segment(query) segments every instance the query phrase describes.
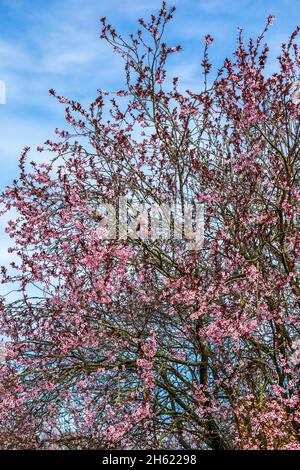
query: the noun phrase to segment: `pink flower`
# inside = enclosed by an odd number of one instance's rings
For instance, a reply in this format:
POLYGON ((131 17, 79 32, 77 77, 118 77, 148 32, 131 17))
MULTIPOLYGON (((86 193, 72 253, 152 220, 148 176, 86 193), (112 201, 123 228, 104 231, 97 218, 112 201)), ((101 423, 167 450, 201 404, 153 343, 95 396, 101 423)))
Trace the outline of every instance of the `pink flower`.
POLYGON ((269 14, 268 19, 267 21, 269 25, 273 24, 274 20, 275 20, 275 16, 274 15, 270 15, 269 14))
POLYGON ((212 44, 214 40, 211 35, 209 35, 209 34, 205 36, 205 42, 207 46, 211 45, 212 44))

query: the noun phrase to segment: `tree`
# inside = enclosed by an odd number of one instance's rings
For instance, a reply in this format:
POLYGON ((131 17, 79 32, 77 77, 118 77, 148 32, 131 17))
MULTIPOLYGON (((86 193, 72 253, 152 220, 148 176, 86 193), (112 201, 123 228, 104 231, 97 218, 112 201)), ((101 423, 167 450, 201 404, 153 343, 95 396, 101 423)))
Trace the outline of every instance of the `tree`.
POLYGON ((124 60, 126 87, 112 94, 101 90, 89 108, 50 91, 66 108, 67 130, 57 130, 58 141, 47 141, 43 148, 55 155, 46 163, 27 162, 29 148, 25 148, 20 159, 20 176, 1 196, 3 211, 16 210, 17 216, 7 226, 18 261, 2 269, 2 283, 15 286, 15 300, 1 299, 1 332, 6 338, 6 359, 1 365, 0 443, 2 448, 44 448, 299 449, 299 369, 296 349, 299 336, 299 227, 299 162, 300 140, 298 85, 300 56, 296 42, 298 27, 283 46, 276 73, 266 73, 268 47, 262 41, 274 17, 269 17, 262 35, 246 44, 240 29, 235 54, 226 60, 213 80, 208 50, 214 39, 206 35, 202 65, 204 81, 198 93, 180 91, 179 77, 169 78, 165 64, 170 55, 180 51, 180 46, 168 46, 162 35, 175 10, 163 4, 161 10, 147 22, 139 19, 140 29, 126 41, 103 17, 102 36, 124 60), (98 213, 103 204, 114 203, 123 195, 149 207, 180 203, 183 213, 189 203, 205 203, 205 237, 202 249, 192 249, 185 239, 134 236, 120 237, 118 223, 116 237, 99 237, 105 212, 98 213), (110 114, 107 120, 104 113, 108 105, 110 114))

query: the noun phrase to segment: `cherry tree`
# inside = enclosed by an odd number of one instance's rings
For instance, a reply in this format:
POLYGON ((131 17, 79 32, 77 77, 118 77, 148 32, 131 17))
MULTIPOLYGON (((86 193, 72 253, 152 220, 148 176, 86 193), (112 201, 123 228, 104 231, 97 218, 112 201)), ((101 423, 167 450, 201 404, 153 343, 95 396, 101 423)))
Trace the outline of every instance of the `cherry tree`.
POLYGON ((1 195, 2 213, 12 211, 17 214, 7 225, 15 261, 2 268, 1 281, 14 294, 0 297, 1 333, 5 339, 5 355, 1 360, 0 446, 4 449, 228 449, 300 449, 299 378, 299 156, 300 148, 299 99, 299 55, 296 29, 282 47, 274 72, 268 72, 268 47, 263 40, 274 18, 270 16, 263 32, 256 40, 245 41, 242 29, 238 31, 237 48, 214 75, 208 52, 214 38, 205 36, 200 91, 181 90, 180 77, 169 77, 166 64, 169 56, 178 53, 182 47, 164 42, 164 32, 175 10, 163 3, 159 12, 148 20, 139 19, 139 30, 125 39, 102 17, 102 37, 124 61, 125 88, 115 92, 100 91, 87 109, 77 102, 49 90, 65 109, 67 130, 56 129, 57 141, 48 141, 37 150, 54 156, 41 163, 29 160, 29 147, 21 154, 19 178, 1 195), (127 195, 134 204, 165 207, 178 203, 184 212, 190 203, 205 205, 205 233, 203 246, 193 250, 185 237, 174 237, 174 219, 168 237, 151 237, 151 226, 146 237, 137 230, 121 237, 119 222, 113 237, 105 233, 105 212, 98 209, 109 204, 115 207, 118 221, 118 199, 127 195))

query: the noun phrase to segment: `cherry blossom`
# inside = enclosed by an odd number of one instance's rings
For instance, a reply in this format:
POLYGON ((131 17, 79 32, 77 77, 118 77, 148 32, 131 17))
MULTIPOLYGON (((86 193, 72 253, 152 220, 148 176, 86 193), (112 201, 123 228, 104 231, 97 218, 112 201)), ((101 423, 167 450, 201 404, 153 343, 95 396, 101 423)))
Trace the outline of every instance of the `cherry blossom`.
MULTIPOLYGON (((0 363, 0 446, 4 449, 295 449, 300 450, 299 363, 296 359, 299 339, 299 165, 300 145, 298 100, 290 99, 300 66, 296 29, 284 45, 276 63, 267 69, 269 48, 263 41, 274 18, 270 16, 260 37, 246 41, 241 27, 238 31, 237 47, 214 75, 208 52, 213 37, 206 35, 198 91, 180 91, 180 77, 170 77, 166 61, 181 47, 166 44, 164 33, 176 10, 163 3, 159 13, 139 20, 137 33, 125 38, 103 17, 101 36, 124 63, 125 81, 124 89, 111 92, 99 89, 95 100, 87 107, 50 89, 50 95, 65 106, 66 129, 56 129, 54 141, 48 140, 37 148, 48 155, 46 161, 31 160, 28 146, 20 155, 19 176, 0 196, 1 214, 13 214, 5 229, 11 241, 12 262, 1 268, 1 283, 7 294, 0 297, 0 332, 5 341, 5 354, 0 363), (184 209, 191 202, 205 203, 205 238, 200 250, 191 249, 186 239, 172 236, 172 223, 167 238, 152 239, 120 233, 120 223, 113 237, 105 236, 102 207, 112 206, 118 215, 117 200, 127 194, 133 204, 166 207, 179 203, 184 209)), ((134 226, 134 217, 128 209, 130 224, 134 226)))

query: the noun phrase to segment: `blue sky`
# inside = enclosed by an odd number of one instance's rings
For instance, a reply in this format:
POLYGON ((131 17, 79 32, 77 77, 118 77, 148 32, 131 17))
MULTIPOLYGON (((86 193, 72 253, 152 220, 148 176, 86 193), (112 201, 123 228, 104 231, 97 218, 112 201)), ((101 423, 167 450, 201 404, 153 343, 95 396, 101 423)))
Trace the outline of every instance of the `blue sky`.
MULTIPOLYGON (((63 126, 63 107, 48 95, 48 90, 53 87, 61 94, 87 103, 95 97, 97 88, 116 89, 122 82, 122 62, 115 56, 104 42, 99 40, 100 28, 99 18, 106 15, 112 24, 125 34, 134 29, 138 18, 156 11, 161 5, 161 0, 47 0, 0 0, 0 80, 5 81, 7 92, 6 105, 0 105, 0 192, 17 174, 17 163, 21 149, 28 145, 34 148, 48 138, 54 136, 54 128, 63 126)), ((234 49, 237 26, 243 26, 248 35, 257 35, 262 29, 266 18, 270 13, 277 17, 268 35, 268 41, 272 49, 272 58, 276 57, 281 43, 300 20, 300 3, 292 0, 255 1, 239 0, 174 0, 171 4, 176 5, 175 19, 169 26, 167 37, 172 46, 181 43, 185 51, 174 56, 174 60, 170 65, 174 73, 184 78, 184 86, 195 89, 201 85, 201 74, 199 66, 202 54, 202 37, 209 32, 216 39, 210 53, 217 65, 234 49)), ((0 228, 0 265, 4 254, 3 224, 0 228)))

